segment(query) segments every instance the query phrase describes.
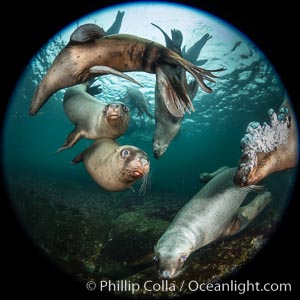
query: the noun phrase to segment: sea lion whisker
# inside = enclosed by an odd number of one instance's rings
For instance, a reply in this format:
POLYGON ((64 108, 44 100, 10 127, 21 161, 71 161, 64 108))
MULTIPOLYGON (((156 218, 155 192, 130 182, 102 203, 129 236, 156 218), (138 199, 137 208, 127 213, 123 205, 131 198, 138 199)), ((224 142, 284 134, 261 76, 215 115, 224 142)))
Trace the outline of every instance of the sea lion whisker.
POLYGON ((250 191, 256 192, 257 193, 261 192, 264 188, 264 186, 256 185, 251 185, 247 186, 244 188, 250 191))
POLYGON ((188 266, 184 267, 177 271, 177 273, 171 278, 173 279, 179 277, 182 273, 186 271, 187 267, 188 266))
POLYGON ((148 173, 144 175, 142 179, 139 181, 142 181, 141 185, 139 189, 139 193, 140 195, 144 195, 149 188, 150 190, 150 179, 149 181, 150 176, 150 172, 148 172, 148 173))

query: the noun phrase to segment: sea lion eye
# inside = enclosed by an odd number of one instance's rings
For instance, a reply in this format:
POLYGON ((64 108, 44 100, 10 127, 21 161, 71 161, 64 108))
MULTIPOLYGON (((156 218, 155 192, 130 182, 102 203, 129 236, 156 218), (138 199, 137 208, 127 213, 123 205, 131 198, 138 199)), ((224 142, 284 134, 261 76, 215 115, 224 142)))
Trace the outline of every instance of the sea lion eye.
POLYGON ((123 110, 124 112, 128 112, 128 107, 126 105, 122 105, 123 110))
POLYGON ((104 113, 106 113, 108 109, 109 105, 109 104, 105 106, 103 110, 104 113))
POLYGON ((125 150, 121 151, 121 156, 124 157, 124 158, 128 156, 130 152, 128 150, 125 150))
POLYGON ((181 256, 180 257, 180 262, 183 263, 186 261, 187 257, 187 255, 183 255, 181 256))
POLYGON ((156 254, 153 258, 153 259, 156 263, 159 259, 159 258, 156 254))

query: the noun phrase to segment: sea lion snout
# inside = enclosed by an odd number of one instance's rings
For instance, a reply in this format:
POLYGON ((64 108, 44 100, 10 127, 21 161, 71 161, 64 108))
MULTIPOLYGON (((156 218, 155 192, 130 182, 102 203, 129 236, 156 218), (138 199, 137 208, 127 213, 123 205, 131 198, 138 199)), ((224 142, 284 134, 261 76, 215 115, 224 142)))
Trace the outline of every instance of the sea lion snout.
POLYGON ((106 116, 109 123, 111 123, 111 125, 113 125, 112 123, 121 122, 124 117, 124 116, 128 114, 129 110, 127 106, 123 103, 119 102, 112 102, 114 103, 107 104, 104 109, 103 111, 106 116))
POLYGON ((155 159, 158 159, 164 154, 168 147, 168 145, 162 145, 159 143, 153 143, 153 152, 155 159))

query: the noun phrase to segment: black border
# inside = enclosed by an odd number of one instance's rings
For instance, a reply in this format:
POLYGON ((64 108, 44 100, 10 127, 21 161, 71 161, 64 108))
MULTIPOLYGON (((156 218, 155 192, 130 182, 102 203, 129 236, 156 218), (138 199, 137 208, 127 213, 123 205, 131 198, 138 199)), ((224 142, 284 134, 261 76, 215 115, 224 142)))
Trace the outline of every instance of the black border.
MULTIPOLYGON (((250 38, 264 53, 271 62, 280 76, 290 95, 297 113, 299 112, 299 87, 296 83, 298 75, 299 59, 297 23, 298 19, 295 1, 275 2, 258 0, 246 1, 225 1, 203 0, 201 1, 172 1, 200 8, 219 17, 233 25, 250 38)), ((108 5, 120 3, 129 1, 95 1, 67 2, 53 0, 36 2, 30 1, 6 3, 6 7, 1 8, 1 91, 1 112, 5 112, 5 106, 19 77, 31 58, 42 45, 59 30, 71 22, 89 13, 108 5)), ((31 243, 19 225, 8 201, 2 199, 1 220, 3 233, 1 237, 2 266, 1 293, 23 296, 94 296, 101 297, 100 293, 91 293, 54 267, 31 243)), ((295 243, 299 235, 298 231, 297 200, 295 196, 291 203, 277 232, 264 250, 248 265, 239 272, 233 279, 241 281, 248 280, 266 282, 291 282, 293 286, 293 292, 282 296, 296 295, 298 283, 296 279, 298 258, 295 243)), ((294 194, 298 195, 299 190, 298 186, 294 194)), ((257 296, 266 296, 265 293, 257 296)), ((5 196, 5 190, 1 195, 5 196)))

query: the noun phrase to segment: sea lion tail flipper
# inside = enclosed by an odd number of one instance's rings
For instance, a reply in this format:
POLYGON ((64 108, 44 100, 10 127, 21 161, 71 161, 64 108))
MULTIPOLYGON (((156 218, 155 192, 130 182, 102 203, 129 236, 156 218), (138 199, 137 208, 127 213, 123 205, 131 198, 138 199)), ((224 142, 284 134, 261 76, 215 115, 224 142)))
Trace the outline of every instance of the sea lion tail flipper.
POLYGON ((107 66, 94 66, 89 69, 90 73, 95 74, 104 75, 108 75, 110 74, 118 76, 128 80, 142 87, 142 85, 136 81, 136 80, 129 76, 115 69, 111 68, 107 66))
POLYGON ((170 113, 176 117, 183 117, 185 111, 189 112, 195 110, 191 101, 188 95, 186 88, 178 78, 176 74, 173 70, 170 70, 170 66, 162 64, 164 65, 157 65, 156 70, 157 81, 159 89, 165 104, 170 113))
POLYGON ((54 153, 56 154, 62 151, 70 148, 75 145, 78 141, 78 140, 82 138, 82 132, 77 130, 78 129, 74 129, 68 136, 65 142, 62 147, 61 147, 54 153))
POLYGON ((182 67, 194 77, 200 86, 202 90, 208 93, 212 93, 212 89, 205 84, 204 81, 205 80, 214 83, 216 82, 211 78, 218 78, 217 76, 212 73, 214 72, 218 72, 226 70, 225 68, 221 68, 213 70, 207 70, 196 66, 191 63, 183 58, 179 56, 174 52, 170 52, 168 57, 167 59, 170 64, 174 64, 178 65, 182 67))

